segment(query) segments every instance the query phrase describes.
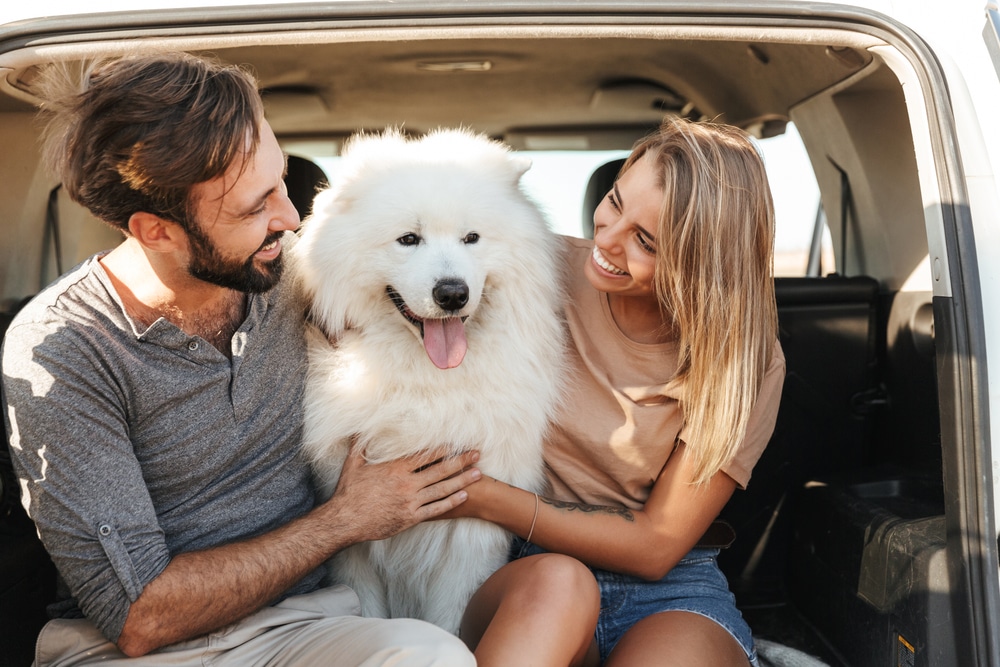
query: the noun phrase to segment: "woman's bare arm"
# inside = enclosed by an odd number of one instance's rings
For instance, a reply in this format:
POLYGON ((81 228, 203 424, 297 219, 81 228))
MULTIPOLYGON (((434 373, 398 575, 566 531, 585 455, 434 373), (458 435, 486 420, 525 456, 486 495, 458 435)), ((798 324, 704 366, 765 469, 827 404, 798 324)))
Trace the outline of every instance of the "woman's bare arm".
POLYGON ((645 507, 641 510, 563 502, 545 498, 539 500, 536 517, 534 494, 487 477, 468 487, 469 501, 446 516, 473 516, 496 523, 522 537, 526 537, 534 520, 531 541, 550 551, 571 555, 590 565, 654 580, 661 578, 695 545, 718 515, 736 488, 735 480, 720 471, 704 487, 690 484, 691 472, 681 445, 672 455, 655 483, 645 507))

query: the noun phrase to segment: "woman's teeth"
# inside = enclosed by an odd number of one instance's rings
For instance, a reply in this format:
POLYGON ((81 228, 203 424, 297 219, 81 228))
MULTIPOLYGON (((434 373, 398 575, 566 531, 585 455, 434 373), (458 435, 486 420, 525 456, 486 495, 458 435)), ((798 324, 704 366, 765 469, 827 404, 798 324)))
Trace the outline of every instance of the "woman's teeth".
POLYGON ((604 257, 600 250, 595 246, 593 252, 593 256, 595 263, 603 269, 615 275, 628 275, 628 273, 616 267, 608 262, 604 257))

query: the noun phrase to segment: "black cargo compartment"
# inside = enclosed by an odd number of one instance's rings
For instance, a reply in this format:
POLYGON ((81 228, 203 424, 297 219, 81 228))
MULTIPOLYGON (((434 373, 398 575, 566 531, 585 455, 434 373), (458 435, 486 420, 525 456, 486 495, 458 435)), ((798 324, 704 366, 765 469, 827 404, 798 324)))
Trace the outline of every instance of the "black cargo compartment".
POLYGON ((795 606, 849 664, 864 667, 914 666, 956 664, 949 603, 943 492, 940 481, 922 476, 860 477, 854 481, 810 482, 802 489, 794 522, 788 589, 795 606))

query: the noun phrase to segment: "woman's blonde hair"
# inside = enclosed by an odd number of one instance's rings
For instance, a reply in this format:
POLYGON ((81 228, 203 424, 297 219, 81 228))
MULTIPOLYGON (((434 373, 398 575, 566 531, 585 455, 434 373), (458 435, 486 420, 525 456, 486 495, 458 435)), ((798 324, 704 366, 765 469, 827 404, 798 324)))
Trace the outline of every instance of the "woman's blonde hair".
POLYGON ((686 453, 694 464, 694 483, 705 483, 731 460, 744 437, 777 336, 777 315, 772 274, 774 234, 773 204, 761 154, 747 134, 732 126, 667 118, 655 134, 638 143, 621 172, 643 157, 656 169, 664 192, 657 232, 654 286, 666 323, 679 337, 679 365, 671 386, 678 390, 686 427, 686 453))

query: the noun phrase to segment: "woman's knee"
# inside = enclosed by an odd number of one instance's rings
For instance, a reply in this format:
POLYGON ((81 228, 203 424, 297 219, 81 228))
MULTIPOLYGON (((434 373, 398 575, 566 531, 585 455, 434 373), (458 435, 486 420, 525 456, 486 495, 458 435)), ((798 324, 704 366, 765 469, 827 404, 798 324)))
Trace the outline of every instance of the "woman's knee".
POLYGON ((731 667, 749 667, 749 661, 743 648, 734 636, 719 623, 701 614, 679 611, 668 611, 651 615, 637 622, 621 639, 613 649, 605 665, 611 667, 652 664, 694 666, 731 667))
POLYGON ((545 553, 525 558, 518 561, 523 567, 509 593, 518 596, 524 602, 538 601, 550 606, 555 601, 562 600, 569 604, 598 608, 600 601, 599 587, 593 574, 588 567, 574 558, 559 554, 545 553))
POLYGON ((530 631, 544 631, 555 623, 565 628, 578 627, 589 637, 593 632, 600 609, 600 591, 592 572, 578 560, 563 555, 546 553, 526 557, 510 562, 489 578, 471 600, 462 621, 461 636, 470 647, 476 648, 487 631, 496 634, 514 626, 520 635, 530 631))
POLYGON ((540 554, 519 559, 508 564, 489 579, 473 598, 462 625, 462 637, 475 651, 481 665, 501 665, 518 664, 524 655, 530 654, 541 664, 578 664, 591 645, 600 607, 600 595, 596 580, 588 568, 575 559, 557 554, 540 554))

